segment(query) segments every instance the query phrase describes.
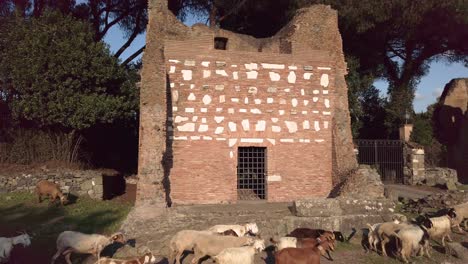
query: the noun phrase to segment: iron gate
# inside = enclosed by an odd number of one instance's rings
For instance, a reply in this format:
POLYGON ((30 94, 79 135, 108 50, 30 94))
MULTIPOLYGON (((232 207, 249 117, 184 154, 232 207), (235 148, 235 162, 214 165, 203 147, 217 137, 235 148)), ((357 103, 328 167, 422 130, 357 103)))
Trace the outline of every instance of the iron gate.
POLYGON ((238 150, 237 182, 238 200, 253 200, 266 199, 266 186, 265 182, 266 176, 266 147, 239 147, 238 150))
POLYGON ((404 183, 404 170, 403 141, 399 140, 356 140, 358 147, 358 160, 359 164, 365 164, 375 166, 379 172, 384 183, 404 183))

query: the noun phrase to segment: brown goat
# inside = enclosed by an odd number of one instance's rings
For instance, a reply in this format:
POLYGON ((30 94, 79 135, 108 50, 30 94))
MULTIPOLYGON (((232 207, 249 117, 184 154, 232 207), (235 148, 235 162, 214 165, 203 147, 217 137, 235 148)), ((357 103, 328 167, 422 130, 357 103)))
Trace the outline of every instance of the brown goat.
MULTIPOLYGON (((331 237, 327 234, 323 234, 318 238, 314 239, 314 238, 302 238, 297 239, 297 248, 305 248, 316 247, 320 244, 323 249, 323 253, 327 253, 329 261, 334 259, 331 256, 330 251, 334 251, 336 241, 334 237, 335 236, 331 237)), ((324 258, 326 256, 323 254, 324 258)))
POLYGON ((38 196, 38 202, 41 203, 42 201, 42 196, 49 196, 49 202, 51 203, 55 201, 57 199, 59 199, 61 204, 64 205, 68 203, 68 199, 67 198, 60 190, 60 189, 57 184, 50 182, 46 180, 40 180, 36 185, 36 193, 38 196))
POLYGON ((286 235, 290 237, 303 238, 317 238, 324 234, 327 235, 332 236, 341 241, 344 241, 344 238, 341 232, 333 231, 329 231, 321 229, 300 228, 295 228, 290 234, 286 235))
POLYGON ((231 236, 238 237, 238 235, 234 230, 230 229, 225 231, 221 233, 218 233, 225 236, 231 236))
POLYGON ((320 264, 320 258, 325 252, 325 248, 333 248, 332 243, 327 240, 325 241, 321 241, 317 247, 295 248, 286 248, 279 251, 275 253, 275 263, 278 264, 320 264))

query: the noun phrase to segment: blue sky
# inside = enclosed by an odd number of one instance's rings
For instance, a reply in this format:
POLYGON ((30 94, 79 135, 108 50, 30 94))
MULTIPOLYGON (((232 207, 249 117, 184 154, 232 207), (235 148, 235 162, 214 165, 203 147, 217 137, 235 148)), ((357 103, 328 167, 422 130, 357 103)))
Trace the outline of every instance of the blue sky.
MULTIPOLYGON (((427 75, 423 77, 417 87, 414 103, 414 108, 416 112, 420 112, 425 111, 428 105, 436 102, 437 97, 441 94, 446 83, 447 83, 454 78, 468 77, 468 69, 462 63, 456 63, 448 64, 444 62, 433 62, 427 75)), ((123 34, 117 27, 113 27, 104 38, 105 42, 109 44, 111 51, 115 52, 125 41, 123 34)), ((125 59, 145 44, 145 34, 142 35, 138 36, 132 44, 123 54, 120 58, 125 59)), ((386 96, 387 93, 388 83, 381 80, 375 82, 375 86, 380 90, 382 95, 386 96)), ((201 21, 204 18, 189 17, 185 23, 189 26, 201 21)))

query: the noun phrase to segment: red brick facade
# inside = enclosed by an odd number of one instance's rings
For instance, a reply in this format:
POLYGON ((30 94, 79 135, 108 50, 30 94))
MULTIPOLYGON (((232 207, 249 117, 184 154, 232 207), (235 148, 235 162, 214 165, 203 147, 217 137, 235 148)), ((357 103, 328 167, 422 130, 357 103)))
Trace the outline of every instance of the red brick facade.
POLYGON ((164 54, 170 106, 168 110, 168 147, 172 152, 172 164, 169 175, 171 201, 176 204, 233 202, 237 201, 237 147, 250 146, 267 147, 267 201, 290 201, 300 198, 327 196, 332 187, 332 122, 335 93, 335 67, 327 51, 305 50, 287 54, 214 50, 211 38, 189 41, 166 41, 164 54))

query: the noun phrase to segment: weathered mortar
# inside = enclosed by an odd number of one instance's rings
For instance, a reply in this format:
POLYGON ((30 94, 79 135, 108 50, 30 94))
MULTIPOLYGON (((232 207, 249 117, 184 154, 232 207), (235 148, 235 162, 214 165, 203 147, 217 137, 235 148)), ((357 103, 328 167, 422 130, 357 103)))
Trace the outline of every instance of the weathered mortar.
POLYGON ((149 1, 149 20, 145 54, 143 58, 143 65, 140 110, 141 108, 140 123, 139 180, 137 199, 139 203, 154 202, 162 206, 168 197, 164 189, 170 189, 170 175, 172 167, 177 165, 172 163, 172 143, 168 138, 174 133, 166 131, 166 119, 172 115, 171 103, 167 99, 169 88, 166 77, 168 70, 166 66, 167 60, 164 56, 164 50, 172 46, 165 47, 164 42, 170 40, 177 40, 188 41, 192 39, 222 37, 228 38, 228 50, 255 52, 261 49, 263 53, 274 53, 271 57, 277 56, 280 51, 280 40, 285 40, 291 42, 293 55, 307 55, 308 50, 319 50, 328 51, 334 70, 333 74, 330 79, 330 86, 335 87, 334 101, 331 110, 333 114, 331 124, 332 145, 331 150, 333 170, 333 184, 337 184, 341 179, 339 178, 357 166, 351 138, 350 121, 347 97, 347 89, 344 77, 346 73, 346 65, 342 51, 342 44, 337 23, 337 13, 328 6, 319 5, 300 10, 291 22, 271 38, 259 39, 218 29, 211 29, 202 25, 196 25, 191 28, 186 27, 179 22, 174 15, 167 10, 167 1, 149 1))

